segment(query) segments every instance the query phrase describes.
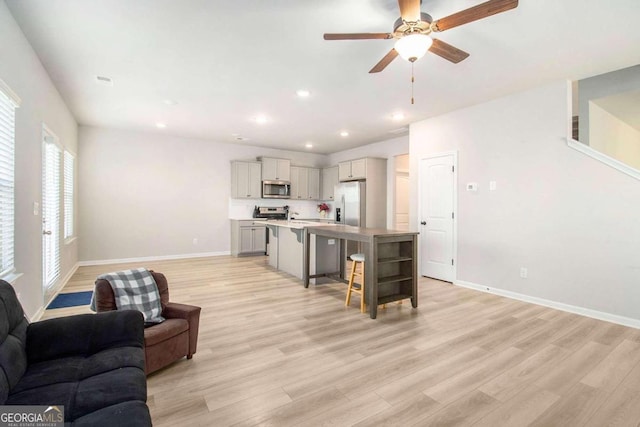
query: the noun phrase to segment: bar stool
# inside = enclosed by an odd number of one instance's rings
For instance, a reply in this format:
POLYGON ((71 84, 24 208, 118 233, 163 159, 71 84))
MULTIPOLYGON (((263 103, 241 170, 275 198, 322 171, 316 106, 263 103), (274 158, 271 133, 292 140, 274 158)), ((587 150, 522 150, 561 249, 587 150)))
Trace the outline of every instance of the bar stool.
POLYGON ((364 264, 365 258, 364 254, 360 253, 356 253, 358 254, 353 254, 349 257, 352 261, 352 267, 350 275, 347 293, 346 297, 345 306, 349 306, 352 293, 360 295, 361 300, 360 303, 360 307, 361 313, 365 313, 365 268, 364 264), (358 275, 361 279, 361 283, 359 288, 354 287, 354 277, 358 275), (361 264, 361 273, 356 272, 358 264, 361 264))

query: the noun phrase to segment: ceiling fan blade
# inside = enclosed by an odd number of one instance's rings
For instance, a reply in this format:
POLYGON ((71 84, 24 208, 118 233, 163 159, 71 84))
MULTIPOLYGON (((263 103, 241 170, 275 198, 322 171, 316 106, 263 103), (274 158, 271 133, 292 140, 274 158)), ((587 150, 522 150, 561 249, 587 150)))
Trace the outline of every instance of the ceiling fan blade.
POLYGON ((435 21, 432 27, 435 31, 443 31, 468 23, 518 7, 518 0, 491 0, 486 2, 435 21))
POLYGON ((421 17, 420 8, 421 0, 398 0, 399 7, 401 16, 404 21, 409 22, 415 22, 420 21, 421 17))
POLYGON ((352 40, 375 39, 388 39, 393 38, 393 35, 389 33, 324 33, 324 40, 352 40))
POLYGON ((429 49, 430 52, 435 54, 453 63, 458 63, 467 58, 469 54, 449 44, 437 39, 433 39, 433 43, 429 49))
POLYGON ((370 73, 376 73, 380 72, 386 68, 398 55, 398 52, 394 49, 392 48, 369 72, 370 73))

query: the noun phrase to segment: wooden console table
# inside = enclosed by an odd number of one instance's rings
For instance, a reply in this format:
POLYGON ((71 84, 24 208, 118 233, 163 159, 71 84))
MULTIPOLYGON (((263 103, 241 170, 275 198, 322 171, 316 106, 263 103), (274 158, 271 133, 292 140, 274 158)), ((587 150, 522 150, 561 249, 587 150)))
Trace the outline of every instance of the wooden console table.
MULTIPOLYGON (((372 319, 376 318, 378 305, 409 298, 414 309, 418 304, 417 281, 417 232, 407 232, 395 230, 364 228, 343 225, 305 226, 303 277, 304 286, 308 287, 311 278, 326 276, 330 274, 309 275, 310 253, 309 243, 311 234, 340 240, 340 249, 344 246, 341 241, 346 240, 356 241, 365 243, 365 300, 369 307, 369 312, 372 319)), ((345 277, 345 255, 340 254, 340 277, 345 277)))

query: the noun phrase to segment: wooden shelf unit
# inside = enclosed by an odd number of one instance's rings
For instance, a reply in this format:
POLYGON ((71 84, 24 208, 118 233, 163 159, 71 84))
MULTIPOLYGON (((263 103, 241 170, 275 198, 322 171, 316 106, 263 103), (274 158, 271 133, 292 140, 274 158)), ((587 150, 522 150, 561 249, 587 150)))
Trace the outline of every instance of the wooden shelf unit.
POLYGON ((414 272, 413 243, 412 241, 394 241, 380 242, 377 248, 377 263, 378 305, 409 298, 414 294, 413 289, 414 272))

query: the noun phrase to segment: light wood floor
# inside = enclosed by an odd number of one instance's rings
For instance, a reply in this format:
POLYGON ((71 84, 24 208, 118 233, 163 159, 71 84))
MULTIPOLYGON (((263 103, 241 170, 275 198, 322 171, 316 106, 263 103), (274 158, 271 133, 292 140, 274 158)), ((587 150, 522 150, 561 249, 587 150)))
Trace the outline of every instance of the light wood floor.
MULTIPOLYGON (((298 425, 302 426, 461 425, 494 426, 638 426, 640 421, 640 331, 426 279, 420 280, 419 309, 412 309, 410 303, 388 305, 374 320, 359 312, 357 296, 352 301, 352 308, 343 307, 346 285, 335 283, 304 288, 299 280, 269 268, 264 257, 241 258, 219 257, 174 261, 150 262, 143 266, 165 273, 169 280, 172 301, 201 305, 202 311, 198 351, 191 361, 184 359, 148 377, 148 402, 155 426, 298 425)), ((80 268, 62 292, 91 290, 97 274, 141 265, 137 263, 80 268)), ((47 311, 45 317, 56 317, 89 311, 85 306, 47 311)))

